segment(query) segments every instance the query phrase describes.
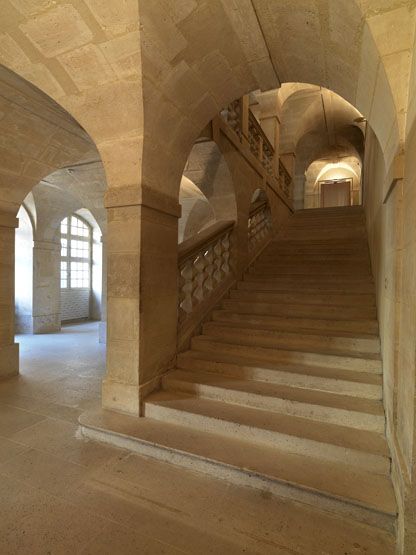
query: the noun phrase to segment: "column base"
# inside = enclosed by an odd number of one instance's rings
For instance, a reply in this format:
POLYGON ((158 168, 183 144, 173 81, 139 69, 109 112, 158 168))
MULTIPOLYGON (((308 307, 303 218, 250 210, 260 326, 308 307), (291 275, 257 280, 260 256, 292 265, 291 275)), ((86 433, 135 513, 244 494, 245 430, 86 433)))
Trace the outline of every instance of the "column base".
POLYGON ((138 417, 142 415, 143 401, 151 392, 160 388, 162 376, 158 376, 141 385, 135 385, 125 384, 107 379, 104 379, 102 383, 102 407, 107 410, 110 410, 138 417))
POLYGON ((102 405, 104 409, 120 412, 134 416, 140 416, 140 409, 139 386, 126 384, 106 379, 102 383, 102 405))
POLYGON ((19 371, 19 344, 17 343, 8 345, 0 346, 0 378, 6 378, 18 375, 19 371))

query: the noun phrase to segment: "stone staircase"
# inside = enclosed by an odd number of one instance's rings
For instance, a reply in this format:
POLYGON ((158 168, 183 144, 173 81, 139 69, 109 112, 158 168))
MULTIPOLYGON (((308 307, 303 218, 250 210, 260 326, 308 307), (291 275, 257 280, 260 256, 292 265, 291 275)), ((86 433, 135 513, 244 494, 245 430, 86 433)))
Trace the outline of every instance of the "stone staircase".
POLYGON ((211 320, 203 325, 202 334, 193 338, 190 350, 179 354, 176 369, 164 377, 161 391, 152 394, 145 400, 141 431, 136 433, 136 439, 157 450, 163 458, 236 481, 271 491, 284 496, 391 530, 395 521, 396 505, 390 478, 390 456, 384 433, 385 419, 382 401, 382 366, 375 300, 363 213, 362 208, 299 210, 284 234, 270 243, 244 277, 213 312, 211 320))

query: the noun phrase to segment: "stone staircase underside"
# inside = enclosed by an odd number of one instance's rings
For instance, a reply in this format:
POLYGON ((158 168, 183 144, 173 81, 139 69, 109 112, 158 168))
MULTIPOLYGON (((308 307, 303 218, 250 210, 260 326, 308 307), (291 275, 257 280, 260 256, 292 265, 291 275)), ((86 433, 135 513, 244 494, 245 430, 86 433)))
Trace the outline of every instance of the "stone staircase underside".
POLYGON ((162 389, 145 400, 144 418, 138 419, 101 411, 83 415, 81 425, 86 436, 113 443, 239 483, 256 487, 353 518, 368 524, 392 530, 395 522, 396 504, 390 477, 390 457, 384 433, 385 419, 382 402, 382 368, 374 292, 363 213, 359 208, 299 211, 284 235, 273 240, 238 284, 213 312, 211 320, 205 324, 201 335, 193 338, 190 350, 179 355, 176 369, 164 377, 162 389))

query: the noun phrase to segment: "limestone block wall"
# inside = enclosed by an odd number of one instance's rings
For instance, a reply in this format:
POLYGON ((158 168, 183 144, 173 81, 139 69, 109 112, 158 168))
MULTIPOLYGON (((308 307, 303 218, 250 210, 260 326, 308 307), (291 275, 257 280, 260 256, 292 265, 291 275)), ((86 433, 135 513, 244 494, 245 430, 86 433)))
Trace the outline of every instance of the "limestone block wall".
POLYGON ((414 217, 416 210, 416 166, 413 153, 416 146, 416 130, 413 126, 409 131, 406 143, 407 157, 403 175, 394 164, 386 170, 381 149, 375 138, 370 136, 367 146, 366 159, 365 203, 373 270, 377 292, 377 303, 383 362, 383 397, 387 420, 387 434, 392 456, 392 474, 399 510, 398 540, 399 544, 398 553, 407 554, 416 553, 416 524, 413 517, 416 506, 416 489, 414 472, 415 458, 415 379, 416 357, 416 297, 414 291, 416 255, 416 229, 414 217))
POLYGON ((61 317, 62 323, 69 320, 86 319, 90 318, 90 301, 91 293, 89 289, 61 289, 61 317))

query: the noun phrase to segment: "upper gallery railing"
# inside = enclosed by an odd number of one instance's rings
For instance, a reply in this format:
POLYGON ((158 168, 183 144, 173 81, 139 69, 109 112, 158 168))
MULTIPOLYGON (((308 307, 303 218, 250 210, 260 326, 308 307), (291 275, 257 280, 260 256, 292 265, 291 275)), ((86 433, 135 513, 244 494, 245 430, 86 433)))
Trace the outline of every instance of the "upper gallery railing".
POLYGON ((267 137, 260 124, 251 111, 247 103, 243 103, 243 99, 239 99, 232 102, 221 114, 223 119, 235 133, 238 137, 241 143, 248 144, 250 151, 261 164, 269 176, 275 178, 278 182, 280 191, 286 199, 290 200, 292 195, 292 179, 289 173, 284 166, 281 160, 277 160, 277 153, 267 137))

